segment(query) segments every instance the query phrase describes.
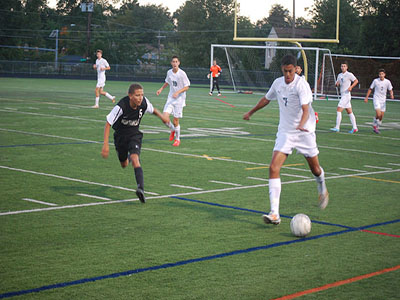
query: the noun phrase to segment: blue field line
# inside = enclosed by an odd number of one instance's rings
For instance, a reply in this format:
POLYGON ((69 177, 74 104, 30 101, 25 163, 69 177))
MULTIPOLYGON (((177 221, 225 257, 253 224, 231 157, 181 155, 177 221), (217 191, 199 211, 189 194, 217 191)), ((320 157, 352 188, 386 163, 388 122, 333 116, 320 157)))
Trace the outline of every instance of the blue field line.
POLYGON ((28 144, 10 145, 0 145, 0 148, 6 148, 23 147, 27 147, 46 146, 51 146, 68 145, 83 144, 87 144, 98 143, 96 142, 92 142, 88 141, 86 142, 71 142, 69 143, 65 142, 55 143, 37 144, 28 144))
MULTIPOLYGON (((186 201, 215 206, 232 209, 246 211, 254 213, 262 214, 266 214, 267 212, 249 209, 238 207, 227 205, 210 202, 192 199, 181 197, 174 196, 170 198, 172 198, 186 201)), ((324 225, 334 226, 343 228, 348 229, 353 229, 353 227, 343 225, 339 224, 330 223, 321 221, 312 220, 312 224, 313 223, 324 225)), ((282 215, 279 216, 281 217, 290 219, 294 218, 292 216, 282 215)))

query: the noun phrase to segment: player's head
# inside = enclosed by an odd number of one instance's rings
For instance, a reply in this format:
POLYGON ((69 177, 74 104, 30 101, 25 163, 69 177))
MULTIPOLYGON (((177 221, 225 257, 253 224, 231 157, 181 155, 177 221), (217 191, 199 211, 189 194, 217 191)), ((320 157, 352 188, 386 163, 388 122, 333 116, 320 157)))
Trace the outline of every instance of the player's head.
POLYGON ((295 68, 295 70, 296 74, 300 76, 302 72, 302 67, 299 65, 298 64, 295 68))
POLYGON ((348 69, 348 65, 347 61, 346 61, 342 63, 341 66, 341 70, 344 74, 348 69))
POLYGON ((102 52, 103 53, 101 49, 99 49, 96 51, 96 55, 99 60, 102 56, 102 52))
POLYGON ((297 65, 297 61, 295 57, 291 55, 287 55, 283 57, 281 61, 281 67, 285 80, 286 83, 288 84, 292 82, 294 80, 295 76, 295 66, 297 65))
POLYGON ((143 100, 144 94, 142 85, 138 83, 134 83, 130 85, 128 92, 128 96, 130 100, 130 103, 134 104, 134 106, 140 106, 143 100))
POLYGON ((215 58, 213 61, 213 64, 214 66, 217 65, 217 62, 215 58))
POLYGON ((175 55, 175 56, 172 57, 171 61, 171 65, 173 68, 174 69, 178 69, 180 64, 180 62, 179 57, 175 55))
POLYGON ((379 69, 378 72, 379 77, 381 80, 385 80, 384 79, 386 75, 385 69, 379 69))

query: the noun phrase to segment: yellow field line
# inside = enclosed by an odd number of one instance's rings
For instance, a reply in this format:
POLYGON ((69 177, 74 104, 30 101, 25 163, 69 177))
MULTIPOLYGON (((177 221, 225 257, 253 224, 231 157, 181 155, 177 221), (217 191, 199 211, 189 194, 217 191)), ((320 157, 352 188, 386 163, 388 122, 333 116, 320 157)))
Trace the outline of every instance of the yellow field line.
POLYGON ((366 179, 376 181, 386 182, 393 183, 400 183, 400 181, 387 180, 383 179, 372 178, 368 177, 360 176, 350 176, 355 178, 366 179))
MULTIPOLYGON (((269 168, 269 166, 262 166, 262 167, 246 168, 245 169, 245 170, 249 170, 262 169, 269 168)), ((283 167, 288 167, 297 166, 304 165, 304 163, 298 163, 300 164, 295 164, 283 165, 283 167)))

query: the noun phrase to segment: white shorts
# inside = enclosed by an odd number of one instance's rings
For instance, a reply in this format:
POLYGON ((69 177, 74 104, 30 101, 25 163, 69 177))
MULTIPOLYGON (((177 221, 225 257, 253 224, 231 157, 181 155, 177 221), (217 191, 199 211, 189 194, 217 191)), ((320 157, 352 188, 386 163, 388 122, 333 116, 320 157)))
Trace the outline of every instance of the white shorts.
POLYGON ((343 94, 342 93, 341 98, 338 104, 338 107, 345 108, 351 108, 351 96, 350 92, 345 93, 347 94, 343 94))
POLYGON ((375 100, 374 98, 373 102, 375 111, 376 110, 379 110, 383 112, 387 111, 386 110, 386 100, 382 101, 383 100, 375 100))
POLYGON ((316 157, 319 153, 316 142, 316 137, 315 132, 309 132, 289 133, 281 133, 278 131, 273 151, 278 151, 288 155, 292 154, 293 149, 297 149, 297 153, 304 155, 306 157, 316 157))
POLYGON ((166 112, 171 115, 172 114, 174 118, 182 118, 183 116, 183 111, 184 103, 177 103, 176 101, 172 102, 167 100, 167 102, 164 107, 163 112, 166 112))
POLYGON ((96 86, 96 88, 103 88, 105 85, 105 80, 98 80, 96 86))

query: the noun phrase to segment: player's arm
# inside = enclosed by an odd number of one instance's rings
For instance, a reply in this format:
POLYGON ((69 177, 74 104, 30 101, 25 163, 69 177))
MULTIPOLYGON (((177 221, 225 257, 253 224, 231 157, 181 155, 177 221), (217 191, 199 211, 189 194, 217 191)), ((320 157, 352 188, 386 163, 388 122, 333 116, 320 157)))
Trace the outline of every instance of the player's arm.
POLYGON ((367 92, 366 96, 364 100, 365 103, 368 103, 368 99, 372 91, 372 90, 370 87, 367 92))
POLYGON ((111 69, 109 65, 108 67, 105 67, 101 69, 103 70, 110 70, 111 69))
POLYGON ((394 97, 393 89, 392 89, 389 91, 391 99, 392 99, 393 101, 394 97))
POLYGON ((301 106, 302 110, 302 116, 299 124, 296 129, 302 131, 309 131, 303 127, 307 121, 309 117, 309 104, 304 104, 301 106))
POLYGON ((252 109, 243 115, 243 119, 246 120, 250 120, 250 118, 254 113, 263 108, 270 103, 270 99, 269 101, 264 95, 259 101, 252 109))
POLYGON ((173 94, 173 98, 177 98, 180 94, 186 92, 189 88, 189 86, 185 86, 185 87, 181 89, 173 94))
POLYGON ((359 82, 357 78, 353 81, 353 82, 351 86, 349 87, 348 91, 351 92, 352 90, 358 83, 359 82))
POLYGON ((107 158, 109 155, 109 137, 111 124, 107 121, 105 125, 104 132, 104 138, 102 150, 101 154, 103 158, 107 158))
POLYGON ((169 84, 166 82, 165 82, 162 87, 158 90, 157 90, 156 94, 157 96, 160 95, 164 88, 166 88, 169 84))

